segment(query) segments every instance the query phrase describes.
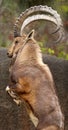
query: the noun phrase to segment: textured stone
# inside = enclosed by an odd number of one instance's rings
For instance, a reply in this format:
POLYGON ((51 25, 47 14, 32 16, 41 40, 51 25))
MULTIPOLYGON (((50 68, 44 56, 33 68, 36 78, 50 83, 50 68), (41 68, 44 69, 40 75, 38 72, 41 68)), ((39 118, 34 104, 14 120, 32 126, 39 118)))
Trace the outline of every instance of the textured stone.
MULTIPOLYGON (((7 56, 6 54, 7 50, 8 49, 1 48, 0 51, 0 130, 35 130, 34 126, 29 117, 26 110, 26 105, 24 101, 22 103, 20 106, 18 106, 14 103, 12 99, 5 90, 5 89, 9 82, 9 70, 10 60, 7 56)), ((68 130, 68 61, 63 60, 59 60, 58 58, 51 56, 46 55, 46 56, 42 57, 44 58, 44 62, 49 66, 53 75, 54 81, 56 86, 55 90, 56 88, 57 95, 58 95, 61 108, 65 117, 65 130, 68 130)))

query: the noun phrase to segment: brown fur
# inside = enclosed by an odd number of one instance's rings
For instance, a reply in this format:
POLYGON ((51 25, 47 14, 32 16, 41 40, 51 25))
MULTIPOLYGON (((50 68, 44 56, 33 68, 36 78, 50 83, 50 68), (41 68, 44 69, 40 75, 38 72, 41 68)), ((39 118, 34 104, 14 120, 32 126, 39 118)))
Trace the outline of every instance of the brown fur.
POLYGON ((24 47, 23 44, 21 49, 19 49, 17 56, 13 65, 12 66, 10 75, 11 79, 11 83, 9 86, 10 90, 17 94, 19 97, 21 101, 23 98, 28 105, 28 107, 27 109, 29 113, 29 116, 32 112, 34 118, 37 122, 35 126, 36 126, 37 130, 63 130, 64 128, 64 120, 58 100, 58 98, 56 94, 53 79, 51 73, 47 65, 42 62, 42 56, 40 52, 40 49, 38 45, 34 39, 32 38, 34 37, 28 35, 24 47))

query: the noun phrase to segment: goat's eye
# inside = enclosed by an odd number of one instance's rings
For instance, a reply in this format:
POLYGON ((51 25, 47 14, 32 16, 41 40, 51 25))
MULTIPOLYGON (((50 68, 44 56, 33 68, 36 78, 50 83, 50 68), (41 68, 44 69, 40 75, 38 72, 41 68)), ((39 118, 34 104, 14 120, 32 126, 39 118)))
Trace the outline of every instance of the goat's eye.
POLYGON ((15 44, 18 44, 18 41, 16 39, 15 44))

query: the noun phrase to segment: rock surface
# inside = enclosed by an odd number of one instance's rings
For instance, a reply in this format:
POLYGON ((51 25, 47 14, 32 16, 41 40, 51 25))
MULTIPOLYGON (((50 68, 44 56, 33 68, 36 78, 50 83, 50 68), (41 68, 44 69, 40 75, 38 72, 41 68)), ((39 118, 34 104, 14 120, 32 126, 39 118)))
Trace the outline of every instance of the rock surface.
MULTIPOLYGON (((26 111, 26 106, 24 100, 20 106, 17 106, 16 103, 14 103, 12 99, 5 90, 6 86, 8 85, 9 79, 9 73, 8 69, 9 71, 10 60, 7 56, 6 54, 7 50, 8 49, 1 48, 0 51, 0 130, 35 130, 34 126, 29 117, 26 111)), ((61 107, 63 111, 63 113, 65 117, 65 130, 68 130, 68 103, 67 92, 68 94, 68 81, 66 80, 66 87, 65 89, 63 85, 63 90, 60 86, 61 81, 62 83, 61 85, 62 87, 63 82, 62 82, 61 75, 57 72, 59 77, 60 77, 59 79, 55 73, 56 67, 59 67, 57 66, 56 65, 56 63, 52 62, 51 57, 47 57, 46 55, 46 61, 44 58, 44 62, 46 62, 49 66, 52 71, 53 76, 55 81, 55 85, 56 83, 56 78, 58 82, 58 87, 56 84, 57 87, 56 88, 58 95, 61 107), (55 65, 55 66, 51 65, 54 63, 55 65)), ((60 68, 58 68, 58 70, 59 72, 60 68)), ((68 78, 67 76, 66 79, 68 78)), ((54 58, 53 59, 54 61, 54 58)))
POLYGON ((12 99, 5 90, 6 86, 8 85, 9 79, 9 73, 8 71, 10 63, 10 59, 7 57, 6 53, 6 49, 2 48, 0 50, 0 130, 35 130, 35 129, 32 123, 29 118, 28 113, 27 115, 25 104, 23 100, 23 103, 19 106, 17 106, 16 103, 14 103, 12 99))

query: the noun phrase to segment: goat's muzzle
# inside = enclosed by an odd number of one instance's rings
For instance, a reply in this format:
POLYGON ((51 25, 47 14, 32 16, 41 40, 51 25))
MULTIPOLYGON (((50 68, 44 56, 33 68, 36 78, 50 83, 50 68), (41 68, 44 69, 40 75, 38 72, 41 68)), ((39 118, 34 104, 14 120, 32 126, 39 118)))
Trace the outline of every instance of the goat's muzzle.
POLYGON ((7 56, 10 58, 12 58, 13 54, 11 54, 8 52, 7 51, 7 56))

